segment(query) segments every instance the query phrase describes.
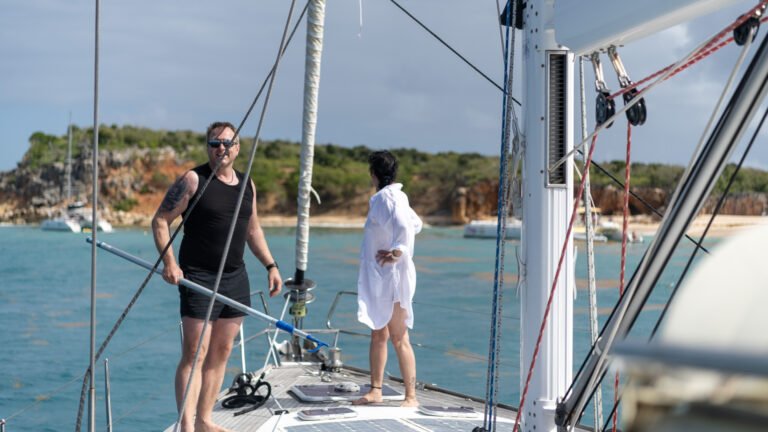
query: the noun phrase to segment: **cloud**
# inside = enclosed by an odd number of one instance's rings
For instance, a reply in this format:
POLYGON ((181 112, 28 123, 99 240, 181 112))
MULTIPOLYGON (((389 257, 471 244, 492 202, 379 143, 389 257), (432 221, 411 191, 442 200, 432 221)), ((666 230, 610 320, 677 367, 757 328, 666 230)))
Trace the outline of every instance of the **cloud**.
MULTIPOLYGON (((328 3, 321 79, 318 141, 351 146, 363 144, 378 148, 410 146, 430 151, 475 151, 487 154, 498 154, 501 120, 501 92, 388 2, 338 0, 328 3)), ((240 121, 274 61, 288 8, 284 0, 253 2, 241 0, 216 4, 199 0, 135 1, 102 4, 100 64, 100 120, 104 123, 130 124, 154 128, 202 130, 213 118, 240 121)), ((0 56, 10 61, 0 62, 0 126, 6 133, 0 144, 0 170, 12 168, 27 148, 27 138, 36 130, 63 135, 70 110, 78 126, 91 126, 93 108, 93 2, 73 0, 65 6, 58 1, 13 2, 0 17, 0 56)), ((730 47, 665 84, 648 97, 648 125, 636 129, 635 160, 684 163, 701 127, 718 92, 715 86, 726 78, 737 49, 730 47)), ((504 75, 495 4, 442 0, 438 11, 432 2, 403 1, 405 7, 499 85, 504 75)), ((696 44, 734 18, 743 8, 730 8, 724 15, 705 17, 620 49, 632 79, 637 80, 681 57, 696 44)), ((305 31, 303 23, 281 62, 262 130, 262 138, 300 139, 305 31)), ((623 159, 625 126, 619 122, 599 139, 598 159, 623 159)), ((255 134, 262 98, 243 131, 255 134)), ((587 71, 588 118, 593 122, 592 77, 587 71)), ((767 164, 768 156, 756 150, 757 163, 767 164)), ((515 95, 521 95, 522 80, 515 80, 515 95)), ((518 58, 515 65, 518 72, 524 67, 518 58)), ((611 86, 616 89, 615 76, 610 73, 611 86)))

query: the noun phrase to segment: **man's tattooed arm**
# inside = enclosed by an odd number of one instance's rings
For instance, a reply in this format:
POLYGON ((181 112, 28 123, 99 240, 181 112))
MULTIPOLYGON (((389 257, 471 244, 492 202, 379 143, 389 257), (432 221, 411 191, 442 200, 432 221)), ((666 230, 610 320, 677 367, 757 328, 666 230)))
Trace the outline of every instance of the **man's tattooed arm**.
POLYGON ((182 176, 173 184, 166 194, 160 206, 160 210, 164 212, 172 212, 184 199, 187 193, 188 187, 187 183, 185 180, 185 176, 182 176))

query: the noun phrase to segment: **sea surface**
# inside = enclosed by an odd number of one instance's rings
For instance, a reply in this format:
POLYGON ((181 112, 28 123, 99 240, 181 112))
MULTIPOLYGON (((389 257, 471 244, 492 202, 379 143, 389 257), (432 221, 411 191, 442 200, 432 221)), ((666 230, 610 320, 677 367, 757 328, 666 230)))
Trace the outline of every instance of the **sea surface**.
MULTIPOLYGON (((34 226, 0 227, 0 419, 7 419, 6 432, 74 430, 83 375, 89 365, 91 250, 87 234, 45 232, 34 226)), ((418 380, 480 397, 485 395, 495 251, 494 239, 464 239, 460 228, 426 228, 416 239, 417 290, 415 298, 415 327, 410 336, 416 352, 418 380)), ((172 382, 179 353, 180 338, 177 289, 154 276, 109 344, 96 369, 96 430, 106 430, 105 357, 109 361, 113 430, 136 431, 161 431, 176 419, 172 382)), ((311 229, 307 277, 317 282, 316 300, 308 306, 308 314, 303 323, 306 329, 324 328, 330 306, 339 291, 356 291, 358 249, 363 236, 360 229, 311 229)), ((146 277, 145 269, 101 250, 96 257, 97 315, 97 347, 101 344, 146 277)), ((504 306, 498 401, 517 406, 519 402, 519 298, 516 292, 516 253, 519 243, 510 240, 506 247, 504 306)), ((652 295, 632 334, 636 337, 648 337, 692 250, 691 242, 684 241, 652 295)), ((596 244, 599 311, 602 325, 619 296, 620 243, 596 244)), ((574 328, 575 349, 574 368, 578 368, 589 346, 588 297, 586 289, 586 256, 584 244, 577 244, 577 291, 574 328)), ((98 239, 153 263, 157 256, 151 235, 147 230, 123 230, 98 235, 98 239)), ((285 278, 293 276, 295 241, 294 229, 266 228, 267 240, 285 278)), ((367 334, 367 329, 356 321, 356 297, 344 294, 331 320, 334 326, 367 334)), ((367 368, 367 337, 342 335, 340 341, 344 363, 367 368)), ((254 308, 262 307, 258 292, 266 289, 266 275, 261 265, 250 254, 246 259, 252 286, 254 308)), ((262 336, 246 346, 247 369, 259 369, 265 361, 266 345, 262 336)), ((651 241, 628 245, 627 281, 651 241)), ((227 387, 240 368, 240 353, 234 350, 225 381, 227 387)), ((245 338, 263 329, 266 324, 254 318, 246 319, 245 338)), ((269 313, 278 317, 283 306, 282 298, 267 299, 269 313)), ((391 349, 386 372, 399 377, 396 358, 391 349)), ((613 388, 604 388, 605 399, 612 399, 613 388)), ((585 423, 591 423, 591 410, 586 410, 585 423)))

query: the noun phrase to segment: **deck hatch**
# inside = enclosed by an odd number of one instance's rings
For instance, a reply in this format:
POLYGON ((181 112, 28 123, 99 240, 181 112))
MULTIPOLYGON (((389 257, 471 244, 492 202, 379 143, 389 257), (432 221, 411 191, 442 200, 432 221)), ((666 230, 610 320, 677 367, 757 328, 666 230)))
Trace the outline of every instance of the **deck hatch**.
MULTIPOLYGON (((337 391, 334 384, 313 384, 309 385, 295 385, 291 387, 291 391, 301 400, 305 402, 349 401, 358 399, 369 392, 370 388, 370 384, 362 384, 358 392, 345 392, 337 391)), ((382 387, 382 396, 384 400, 403 400, 405 395, 385 384, 382 387)))
POLYGON ((373 420, 363 420, 335 421, 319 423, 312 423, 293 426, 286 426, 281 429, 287 432, 335 432, 344 431, 367 432, 415 432, 415 429, 397 420, 391 419, 377 419, 373 420))
POLYGON ((471 431, 476 427, 483 427, 483 419, 466 420, 456 419, 420 418, 407 420, 415 424, 430 431, 451 431, 462 432, 471 431))

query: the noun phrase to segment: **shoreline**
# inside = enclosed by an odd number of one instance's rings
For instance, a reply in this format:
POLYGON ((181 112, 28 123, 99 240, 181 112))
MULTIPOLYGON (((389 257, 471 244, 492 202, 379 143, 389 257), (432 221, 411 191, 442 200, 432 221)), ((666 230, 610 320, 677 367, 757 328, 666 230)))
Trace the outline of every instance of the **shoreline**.
MULTIPOLYGON (((768 223, 768 216, 717 215, 708 232, 709 236, 723 237, 732 235, 747 228, 768 223)), ((322 215, 310 216, 310 227, 325 228, 363 228, 366 218, 361 216, 322 215)), ((630 216, 628 227, 630 231, 645 235, 655 235, 660 225, 660 221, 653 220, 650 215, 630 216)), ((260 220, 263 227, 296 227, 296 217, 282 216, 261 216, 260 220)), ((697 216, 687 233, 689 235, 701 235, 709 222, 711 215, 706 214, 697 216)), ((462 227, 464 224, 452 224, 449 217, 424 217, 425 226, 462 227)), ((621 215, 617 216, 604 216, 603 218, 621 225, 623 221, 621 215)))
MULTIPOLYGON (((722 215, 718 215, 714 220, 707 234, 708 236, 719 237, 725 237, 733 235, 745 229, 759 225, 768 224, 768 217, 762 216, 722 215)), ((636 232, 643 235, 655 235, 660 225, 660 221, 653 221, 650 216, 634 216, 630 218, 628 227, 631 232, 636 232)), ((707 214, 703 214, 696 217, 686 233, 689 235, 701 235, 709 222, 712 215, 707 214)), ((623 221, 621 215, 617 216, 604 216, 604 220, 609 220, 621 225, 623 221)))
MULTIPOLYGON (((719 215, 715 219, 708 232, 708 236, 719 237, 727 237, 754 226, 768 224, 768 216, 719 215)), ((318 215, 310 217, 310 228, 363 229, 367 217, 342 215, 336 215, 318 215)), ((628 225, 629 231, 646 236, 655 235, 660 225, 660 220, 648 215, 631 216, 628 225)), ((273 215, 266 215, 259 218, 262 226, 266 228, 296 228, 297 216, 273 215)), ((422 217, 425 227, 449 227, 460 228, 464 225, 452 223, 450 217, 443 216, 431 217, 422 217)), ((691 235, 701 235, 709 222, 711 215, 698 215, 686 234, 691 235)), ((621 226, 623 222, 621 215, 612 215, 610 216, 603 216, 602 220, 611 221, 621 226)), ((149 226, 139 225, 118 225, 114 228, 149 229, 149 226)), ((38 224, 24 224, 0 223, 0 227, 23 226, 27 225, 33 226, 38 224)))

